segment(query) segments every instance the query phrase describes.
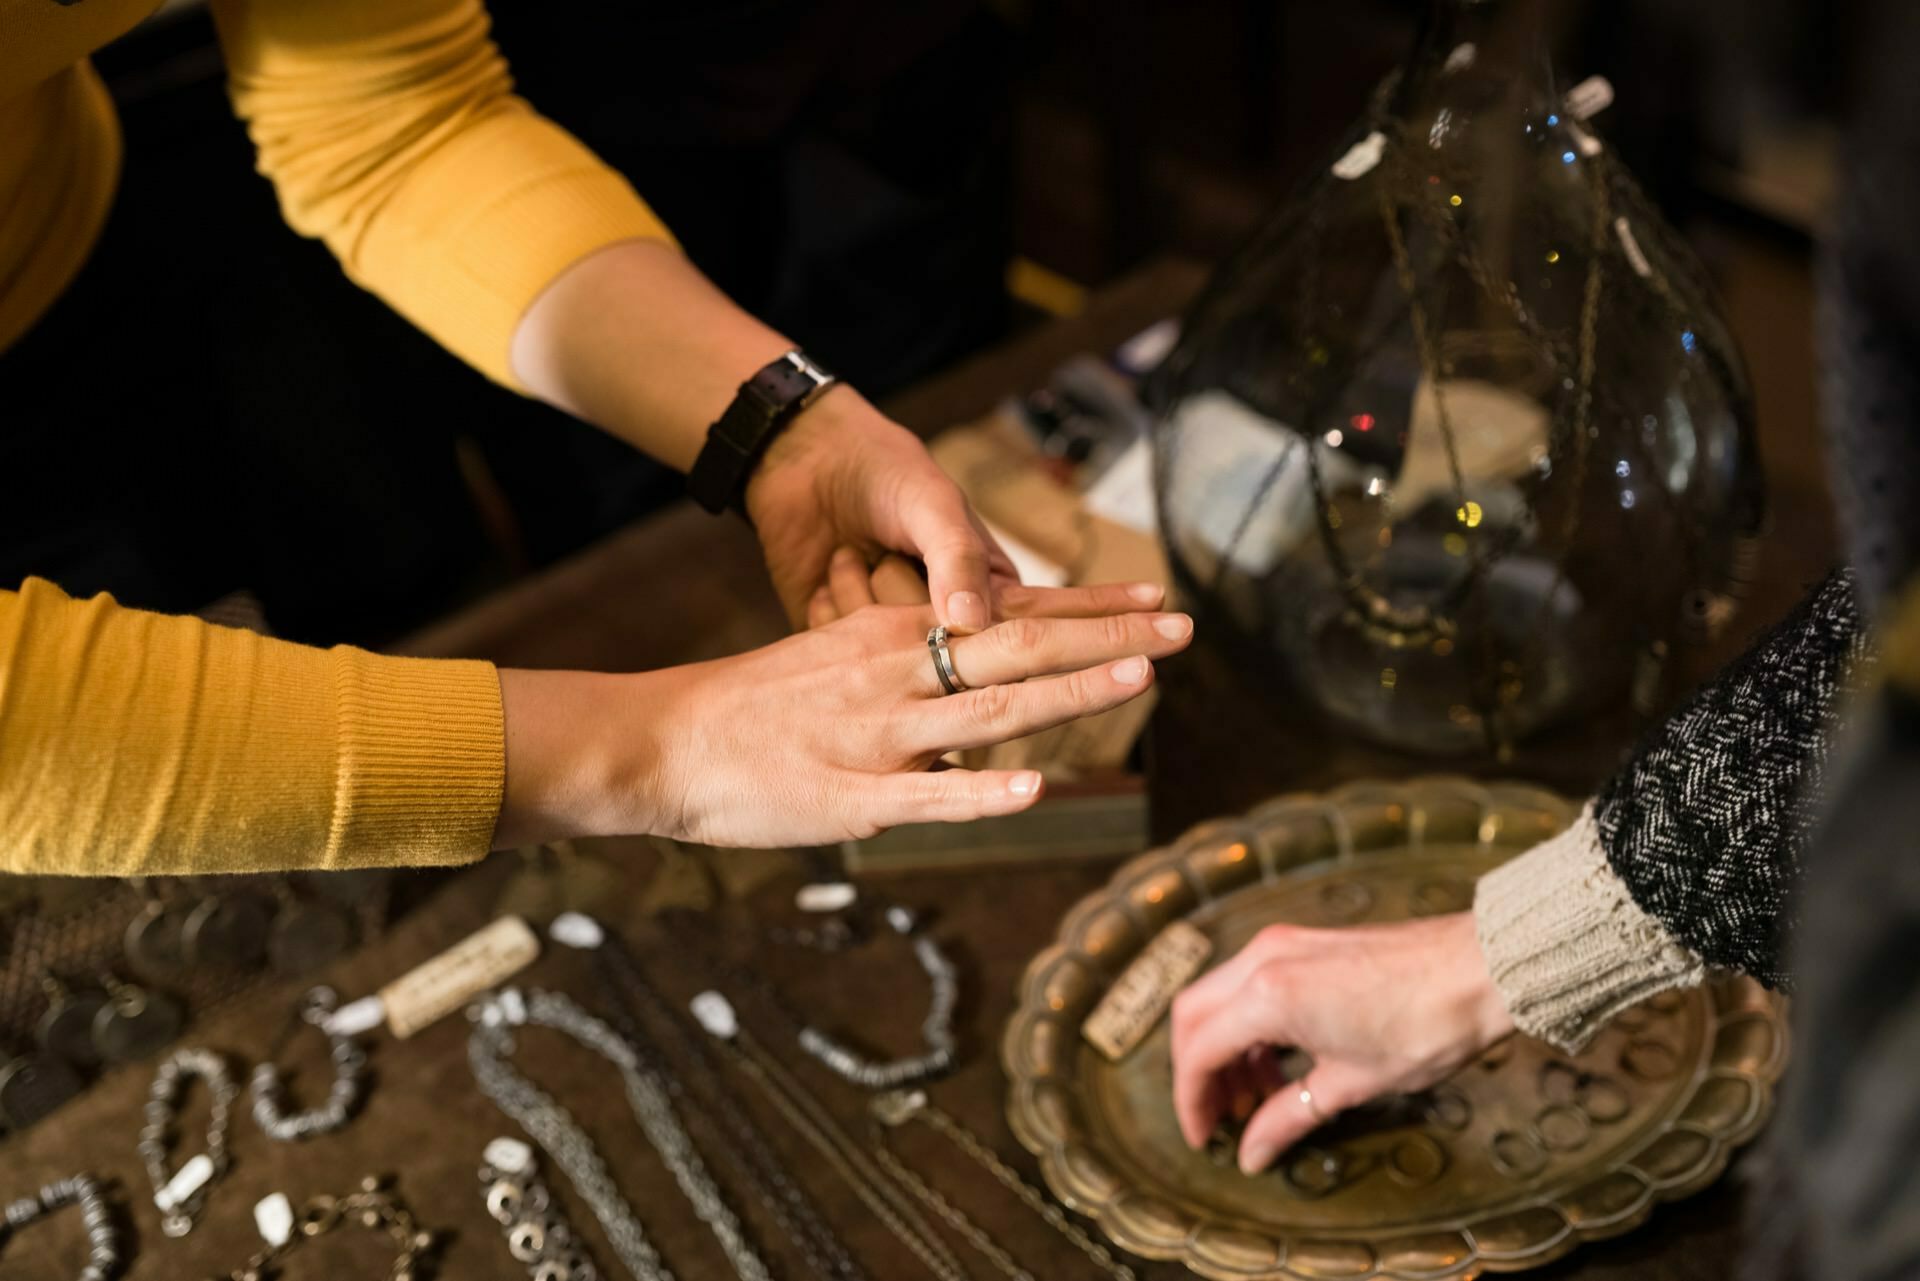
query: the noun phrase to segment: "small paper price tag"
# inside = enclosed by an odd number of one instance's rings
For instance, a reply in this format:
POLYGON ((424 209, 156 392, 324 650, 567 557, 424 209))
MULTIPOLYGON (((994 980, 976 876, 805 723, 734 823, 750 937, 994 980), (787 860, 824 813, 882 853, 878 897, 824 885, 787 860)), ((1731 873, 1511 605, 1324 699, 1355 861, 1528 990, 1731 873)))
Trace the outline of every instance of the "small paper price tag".
POLYGON ((1333 176, 1348 181, 1357 180, 1378 165, 1383 156, 1387 137, 1380 131, 1374 130, 1353 145, 1330 169, 1333 176))
POLYGON ((291 1237, 294 1224, 294 1211, 288 1198, 283 1192, 274 1192, 256 1203, 253 1213, 257 1229, 269 1247, 277 1248, 285 1244, 291 1237))
POLYGON ((1083 1037, 1111 1061, 1117 1061, 1137 1047, 1169 1008, 1175 995, 1198 974, 1213 950, 1211 941, 1196 927, 1185 921, 1175 921, 1164 929, 1123 972, 1082 1025, 1083 1037))
POLYGON ((525 921, 516 916, 503 916, 380 990, 379 997, 385 1007, 388 1025, 395 1036, 405 1039, 522 969, 539 955, 539 939, 525 921))
POLYGON ((503 1174, 512 1175, 522 1174, 531 1170, 533 1161, 532 1150, 529 1145, 519 1140, 502 1136, 491 1140, 483 1151, 483 1162, 489 1167, 503 1174))
POLYGON ((858 897, 858 889, 850 882, 822 882, 804 885, 796 892, 795 901, 799 910, 811 913, 822 913, 838 911, 851 906, 858 897))
POLYGON ((709 990, 696 995, 690 1004, 690 1008, 696 1019, 708 1033, 722 1039, 730 1040, 738 1033, 739 1027, 737 1016, 730 1002, 720 992, 709 990))
POLYGON ((169 1213, 189 1199, 210 1181, 215 1172, 213 1163, 208 1154, 202 1152, 191 1158, 176 1171, 166 1184, 154 1194, 154 1205, 163 1213, 169 1213))
POLYGON ((331 1035, 346 1037, 356 1036, 379 1026, 386 1019, 385 1004, 377 994, 356 1000, 338 1008, 325 1022, 325 1029, 331 1035))
POLYGON ((1563 102, 1569 115, 1576 120, 1585 121, 1608 107, 1614 101, 1614 91, 1610 82, 1603 76, 1594 75, 1576 85, 1565 94, 1563 102))
POLYGON ((600 947, 604 941, 604 930, 595 919, 582 913, 569 911, 554 918, 549 927, 549 934, 555 941, 573 949, 588 950, 600 947))

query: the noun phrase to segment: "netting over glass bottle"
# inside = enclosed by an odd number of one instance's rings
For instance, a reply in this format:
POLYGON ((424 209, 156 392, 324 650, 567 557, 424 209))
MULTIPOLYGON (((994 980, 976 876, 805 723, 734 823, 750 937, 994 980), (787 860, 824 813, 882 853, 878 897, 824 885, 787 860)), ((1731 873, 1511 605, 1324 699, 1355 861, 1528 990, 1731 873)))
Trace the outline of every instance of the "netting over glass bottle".
POLYGON ((1186 320, 1179 346, 1150 381, 1161 524, 1182 591, 1201 610, 1276 662, 1291 691, 1339 726, 1426 755, 1504 754, 1533 731, 1600 704, 1654 701, 1672 645, 1715 629, 1730 612, 1762 507, 1747 382, 1737 350, 1696 258, 1657 214, 1587 120, 1604 85, 1567 96, 1554 79, 1534 0, 1443 0, 1408 67, 1385 83, 1330 163, 1224 268, 1186 320))

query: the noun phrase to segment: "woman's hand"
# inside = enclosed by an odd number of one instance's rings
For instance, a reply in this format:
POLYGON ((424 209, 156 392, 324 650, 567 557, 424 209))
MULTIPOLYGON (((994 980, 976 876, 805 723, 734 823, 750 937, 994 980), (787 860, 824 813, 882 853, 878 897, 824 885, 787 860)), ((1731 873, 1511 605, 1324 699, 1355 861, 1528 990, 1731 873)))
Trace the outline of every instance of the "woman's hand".
POLYGON ((1246 1173, 1258 1172, 1328 1118, 1383 1094, 1418 1090, 1437 1082, 1514 1028, 1483 963, 1471 912, 1405 922, 1328 930, 1276 925, 1262 930, 1239 953, 1192 984, 1175 999, 1172 1018, 1175 1107, 1183 1137, 1195 1148, 1203 1145, 1250 1077, 1247 1064, 1268 1047, 1296 1047, 1313 1057, 1307 1076, 1270 1094, 1252 1115, 1239 1141, 1239 1166, 1246 1173))
POLYGON ((724 846, 756 847, 837 842, 905 823, 966 820, 1024 810, 1040 797, 1042 780, 1036 771, 929 770, 948 751, 999 743, 1118 706, 1151 687, 1154 660, 1186 648, 1193 625, 1185 615, 1136 612, 1135 588, 1119 586, 1024 593, 1009 600, 1018 616, 949 644, 965 693, 943 697, 925 638, 935 619, 930 607, 876 607, 737 657, 634 675, 502 671, 507 734, 506 795, 494 843, 514 845, 566 835, 651 833, 724 846))
POLYGON ((1019 582, 1013 564, 984 529, 961 492, 912 433, 883 416, 849 386, 834 387, 777 436, 751 477, 744 500, 761 540, 773 583, 793 622, 806 620, 811 597, 828 583, 830 557, 842 544, 881 553, 894 552, 926 564, 926 587, 940 620, 959 632, 979 631, 1006 611, 996 600, 1000 587, 1019 582))
MULTIPOLYGON (((855 548, 844 546, 835 550, 829 562, 827 579, 807 600, 806 625, 817 628, 873 605, 924 605, 930 601, 930 589, 915 563, 890 552, 869 568, 867 558, 855 548)), ((1117 597, 1113 593, 1123 591, 1127 609, 1156 609, 1163 603, 1165 591, 1158 583, 1138 582, 1120 587, 1091 589, 1095 595, 1072 589, 1032 588, 997 573, 992 578, 996 603, 1006 616, 1066 615, 1061 611, 1095 608, 1085 602, 1117 597)))

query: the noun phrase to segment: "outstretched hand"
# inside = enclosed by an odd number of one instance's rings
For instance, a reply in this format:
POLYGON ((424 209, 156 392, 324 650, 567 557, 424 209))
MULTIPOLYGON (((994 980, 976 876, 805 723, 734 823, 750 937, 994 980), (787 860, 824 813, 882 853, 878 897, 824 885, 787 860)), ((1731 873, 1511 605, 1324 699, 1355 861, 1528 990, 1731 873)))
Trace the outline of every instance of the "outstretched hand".
POLYGON ((1485 969, 1470 912, 1419 920, 1339 929, 1268 926, 1230 959, 1203 976, 1176 997, 1171 1015, 1175 1108, 1186 1143, 1200 1148, 1232 1105, 1234 1093, 1255 1077, 1245 1066, 1269 1047, 1294 1047, 1312 1056, 1313 1066, 1303 1078, 1274 1090, 1254 1111, 1240 1139, 1238 1162, 1244 1173, 1256 1173, 1326 1120, 1383 1094, 1415 1091, 1433 1084, 1513 1030, 1512 1020, 1485 969))

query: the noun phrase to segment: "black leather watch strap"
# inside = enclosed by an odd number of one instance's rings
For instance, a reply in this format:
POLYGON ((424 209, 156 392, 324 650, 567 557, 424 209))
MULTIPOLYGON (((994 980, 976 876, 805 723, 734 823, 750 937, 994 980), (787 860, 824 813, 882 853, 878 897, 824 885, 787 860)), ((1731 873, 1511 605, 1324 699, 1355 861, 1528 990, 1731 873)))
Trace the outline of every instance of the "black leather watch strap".
POLYGON ((706 510, 717 515, 740 503, 752 470, 780 430, 836 381, 834 376, 795 349, 770 363, 745 382, 720 418, 710 426, 704 445, 688 476, 688 493, 706 510))

